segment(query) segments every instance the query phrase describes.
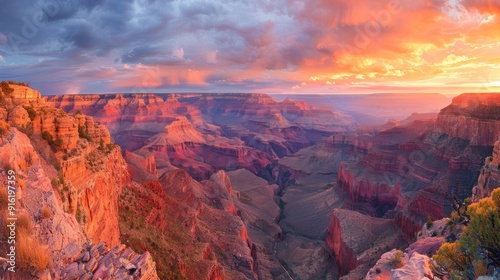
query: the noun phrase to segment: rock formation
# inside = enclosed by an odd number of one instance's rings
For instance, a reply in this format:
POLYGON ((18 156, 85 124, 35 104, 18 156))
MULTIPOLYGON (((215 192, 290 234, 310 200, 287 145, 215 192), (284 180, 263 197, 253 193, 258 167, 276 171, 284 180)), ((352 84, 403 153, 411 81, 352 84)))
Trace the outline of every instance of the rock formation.
MULTIPOLYGON (((123 241, 135 249, 162 252, 166 257, 157 264, 162 277, 264 278, 281 277, 336 277, 335 268, 343 275, 363 277, 384 251, 414 241, 426 218, 438 219, 450 214, 453 196, 462 199, 469 196, 483 162, 482 158, 491 153, 494 140, 498 140, 498 96, 468 94, 458 97, 438 115, 430 114, 414 114, 405 120, 392 120, 385 124, 357 129, 351 118, 331 109, 319 109, 308 104, 287 99, 279 102, 264 94, 109 94, 46 97, 46 103, 71 113, 79 125, 71 128, 71 119, 35 115, 37 133, 48 131, 53 139, 68 138, 62 145, 69 148, 79 144, 81 136, 102 139, 106 148, 110 137, 124 149, 129 169, 113 179, 126 190, 120 200, 120 223, 123 241), (90 118, 81 119, 78 110, 109 127, 110 136, 100 131, 90 118), (167 240, 182 240, 178 245, 152 239, 153 233, 167 240), (290 246, 305 248, 296 258, 288 257, 295 252, 290 246), (311 256, 321 259, 313 265, 304 265, 305 260, 312 260, 311 256), (225 219, 234 229, 230 230, 222 225, 219 219, 225 219), (357 234, 350 240, 348 235, 364 231, 369 239, 357 234), (377 238, 374 233, 386 230, 385 238, 377 238), (235 241, 231 245, 221 242, 225 238, 235 241), (128 172, 134 177, 129 184, 128 172), (255 184, 242 183, 241 178, 255 184), (255 174, 266 180, 256 179, 255 174)), ((120 169, 119 152, 115 151, 104 157, 102 153, 90 159, 105 159, 109 162, 87 163, 86 170, 120 169)), ((72 199, 85 196, 78 192, 81 187, 74 187, 67 208, 74 209, 85 201, 72 199)), ((481 189, 490 188, 496 173, 483 169, 481 189)), ((28 116, 19 110, 15 114, 19 124, 26 123, 28 116)), ((103 206, 89 204, 83 209, 86 215, 103 206)), ((71 173, 85 175, 85 170, 72 169, 71 173)), ((416 255, 414 265, 420 265, 422 259, 416 255)), ((496 163, 498 157, 493 157, 490 168, 496 163)), ((416 252, 407 256, 408 263, 416 252)))
POLYGON ((483 94, 478 93, 474 94, 463 94, 454 98, 451 105, 441 110, 438 118, 437 125, 445 133, 453 137, 469 140, 471 145, 484 146, 493 146, 495 142, 499 139, 500 133, 500 95, 496 93, 483 94))
MULTIPOLYGON (((96 275, 126 276, 135 279, 157 279, 154 262, 148 254, 138 255, 127 249, 128 256, 117 254, 125 248, 122 244, 120 249, 107 254, 99 248, 112 247, 120 244, 120 233, 118 225, 118 199, 122 186, 130 179, 119 147, 110 142, 109 134, 104 126, 95 124, 91 118, 81 115, 71 116, 45 103, 38 92, 22 86, 14 86, 14 91, 0 106, 0 112, 6 112, 0 120, 5 128, 0 135, 0 180, 5 186, 9 169, 16 172, 16 197, 15 214, 24 217, 23 224, 26 229, 26 233, 18 233, 17 238, 28 241, 21 241, 16 247, 18 251, 18 270, 15 275, 4 270, 0 271, 1 277, 20 277, 24 279, 75 279, 77 275, 89 280, 96 275), (83 247, 91 251, 92 258, 85 260, 86 264, 73 262, 73 257, 81 251, 83 247), (101 243, 98 248, 85 246, 90 243, 101 243), (23 244, 30 244, 29 253, 25 253, 23 244), (75 278, 66 273, 73 273, 75 278)), ((2 207, 1 220, 3 226, 7 214, 2 207)))
POLYGON ((369 280, 387 280, 392 279, 396 280, 413 279, 435 279, 431 267, 436 264, 430 257, 417 253, 409 254, 405 253, 401 256, 397 256, 398 250, 394 249, 391 251, 383 254, 375 266, 371 268, 364 279, 369 280))
POLYGON ((341 275, 347 275, 344 279, 349 279, 363 276, 368 268, 371 267, 384 251, 384 248, 391 248, 400 246, 402 240, 397 228, 390 220, 369 217, 354 211, 339 209, 332 211, 330 223, 326 240, 328 245, 333 251, 341 275))
POLYGON ((120 223, 122 230, 122 240, 137 250, 149 250, 157 262, 157 267, 160 278, 167 279, 182 277, 189 279, 258 279, 257 258, 253 252, 254 246, 248 235, 248 230, 238 215, 234 202, 231 182, 224 171, 220 171, 212 175, 210 179, 199 183, 183 170, 179 169, 163 174, 158 180, 142 184, 133 182, 125 186, 120 205, 120 223))
MULTIPOLYGON (((416 129, 422 122, 414 120, 403 125, 403 129, 396 127, 377 132, 374 136, 357 136, 343 144, 353 146, 352 150, 365 153, 360 160, 346 161, 340 165, 337 182, 340 188, 349 194, 350 199, 345 206, 373 216, 393 218, 403 230, 408 241, 412 240, 427 216, 437 219, 448 215, 451 210, 451 202, 454 195, 461 199, 469 196, 479 170, 483 157, 491 152, 490 142, 480 142, 475 134, 457 135, 448 123, 455 123, 455 118, 472 116, 484 118, 471 122, 463 122, 460 131, 472 131, 479 123, 483 123, 485 131, 498 131, 494 121, 489 120, 496 115, 486 116, 474 113, 474 109, 479 110, 483 109, 469 103, 477 101, 467 101, 467 113, 457 109, 451 113, 453 108, 470 99, 467 94, 454 99, 453 103, 439 114, 435 129, 431 126, 424 126, 416 129), (362 138, 373 145, 359 144, 362 138), (456 115, 462 112, 466 115, 456 115)), ((487 103, 493 111, 498 98, 485 96, 477 97, 487 103)), ((331 143, 340 143, 337 139, 331 143)))
POLYGON ((492 155, 486 158, 485 163, 481 171, 478 179, 477 184, 472 191, 472 201, 476 202, 483 198, 491 196, 491 192, 496 188, 500 187, 500 139, 495 143, 492 155))
POLYGON ((152 152, 156 158, 161 158, 162 162, 156 160, 160 174, 169 170, 171 165, 185 169, 197 179, 206 179, 218 169, 231 170, 245 168, 255 173, 269 164, 275 159, 295 152, 300 148, 307 146, 334 133, 349 131, 355 128, 355 123, 349 117, 332 110, 318 109, 304 103, 287 100, 279 102, 264 94, 182 94, 157 95, 149 94, 109 94, 111 95, 58 96, 47 98, 47 102, 68 112, 80 111, 91 116, 108 127, 114 140, 123 148, 131 152, 141 150, 152 152))

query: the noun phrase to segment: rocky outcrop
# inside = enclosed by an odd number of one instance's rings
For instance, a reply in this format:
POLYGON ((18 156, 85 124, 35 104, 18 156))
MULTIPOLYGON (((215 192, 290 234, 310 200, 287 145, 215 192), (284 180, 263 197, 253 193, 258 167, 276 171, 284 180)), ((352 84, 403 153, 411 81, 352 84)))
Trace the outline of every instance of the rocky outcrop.
MULTIPOLYGON (((6 170, 14 170, 16 174, 16 214, 29 217, 24 223, 30 233, 28 237, 18 237, 31 239, 32 253, 37 255, 37 259, 20 260, 17 275, 24 279, 74 279, 68 273, 76 273, 84 279, 89 279, 98 274, 100 266, 103 278, 108 272, 117 277, 128 275, 134 279, 157 279, 154 262, 148 254, 138 255, 134 253, 127 256, 112 253, 102 257, 105 252, 98 251, 101 257, 95 254, 97 249, 85 246, 89 242, 112 247, 120 244, 117 206, 121 185, 130 180, 119 148, 111 143, 106 129, 93 123, 92 118, 81 115, 69 116, 59 109, 43 104, 37 92, 25 90, 18 96, 15 90, 14 95, 21 109, 29 116, 24 124, 15 122, 20 119, 15 117, 1 120, 9 122, 10 128, 0 137, 0 154, 2 166, 0 166, 0 181, 4 184, 7 177, 6 170), (86 259, 85 263, 72 263, 76 255, 81 252, 83 247, 95 257, 94 262, 88 263, 92 258, 86 259), (116 264, 130 262, 135 268, 135 272, 131 273, 116 264), (70 139, 76 137, 74 142, 62 140, 67 146, 56 141, 61 133, 68 135, 70 139), (87 131, 84 139, 79 134, 78 123, 83 123, 87 131), (47 133, 35 133, 34 128, 38 119, 38 128, 43 127, 47 133), (42 137, 42 134, 55 136, 54 138, 42 137), (45 259, 49 261, 44 265, 39 261, 45 259)), ((9 102, 0 106, 4 110, 8 111, 9 102)), ((0 273, 0 278, 5 276, 3 269, 0 273)))
MULTIPOLYGON (((88 181, 83 187, 79 188, 75 186, 80 195, 78 198, 80 205, 84 212, 85 227, 87 234, 91 241, 96 242, 105 241, 110 247, 120 243, 119 239, 120 235, 118 223, 118 200, 122 190, 122 186, 130 180, 127 170, 125 161, 121 156, 121 152, 119 148, 115 148, 103 160, 100 171, 86 177, 88 181)), ((81 181, 81 178, 76 179, 81 181)))
MULTIPOLYGON (((122 244, 115 247, 110 250, 104 242, 97 244, 85 244, 81 246, 77 244, 73 246, 81 247, 83 249, 73 257, 69 257, 73 261, 61 271, 62 279, 132 279, 152 280, 159 279, 156 273, 156 266, 150 254, 147 252, 141 255, 137 254, 131 249, 122 244)), ((72 255, 75 251, 73 249, 72 255)))
MULTIPOLYGON (((356 139, 343 140, 340 136, 330 140, 334 150, 337 142, 357 152, 361 159, 349 160, 340 165, 338 173, 337 183, 340 188, 348 193, 350 200, 345 202, 345 207, 375 216, 393 218, 403 231, 408 242, 412 241, 428 216, 434 219, 439 219, 448 215, 451 211, 451 193, 459 199, 463 199, 471 195, 471 190, 479 173, 482 157, 491 153, 491 146, 477 146, 481 143, 472 144, 472 140, 448 135, 441 128, 433 129, 431 125, 429 131, 420 130, 421 135, 413 135, 413 139, 405 136, 410 131, 420 131, 416 129, 401 129, 395 130, 396 126, 387 130, 379 132, 373 136, 357 136, 357 138, 371 139, 367 149, 356 148, 356 139), (382 139, 393 139, 385 141, 378 141, 382 139)), ((443 109, 438 118, 438 123, 449 117, 449 109, 443 109)), ((468 116, 483 116, 472 112, 475 107, 471 105, 467 112, 460 112, 468 116)), ((466 129, 474 130, 476 123, 466 123, 466 129)), ((480 120, 485 123, 491 123, 489 119, 498 117, 493 115, 480 120)), ((485 177, 495 173, 486 169, 482 171, 485 177)), ((413 120, 409 123, 414 126, 418 120, 413 120)))
POLYGON ((437 120, 437 125, 445 133, 453 137, 469 140, 471 145, 486 146, 492 146, 499 139, 500 133, 500 94, 496 93, 482 94, 475 94, 470 93, 463 94, 454 98, 451 105, 441 110, 437 120))
POLYGON ((230 180, 224 171, 220 171, 212 175, 211 178, 200 183, 194 180, 186 171, 179 169, 164 173, 157 181, 141 184, 134 182, 126 185, 120 203, 120 224, 123 229, 122 238, 126 244, 137 250, 149 250, 157 262, 157 267, 160 278, 167 279, 182 277, 189 279, 258 279, 257 257, 254 246, 249 237, 248 230, 238 215, 233 198, 235 196, 230 180))
POLYGON ((484 167, 482 168, 478 179, 477 184, 472 190, 472 201, 476 202, 483 198, 491 196, 491 192, 496 188, 500 187, 500 140, 495 143, 492 155, 486 158, 484 167))
POLYGON ((388 246, 390 248, 401 246, 401 238, 395 225, 389 220, 369 217, 354 211, 339 209, 335 209, 331 215, 326 241, 328 245, 332 250, 341 275, 348 275, 346 279, 350 277, 357 277, 365 275, 367 271, 383 252, 382 249, 388 246))
POLYGON ((11 96, 15 99, 23 100, 23 102, 34 102, 38 103, 39 102, 43 102, 41 97, 41 93, 38 91, 26 86, 10 84, 9 87, 14 90, 12 91, 11 96))
MULTIPOLYGON (((384 205, 392 209, 395 207, 401 194, 401 186, 398 184, 392 184, 382 176, 377 180, 354 173, 352 169, 351 170, 347 169, 345 163, 342 163, 339 168, 337 184, 340 188, 349 193, 350 200, 355 203, 367 203, 375 207, 379 205, 384 205)), ((397 164, 396 159, 384 161, 383 159, 377 163, 378 167, 375 169, 391 172, 386 169, 392 169, 394 173, 396 168, 392 165, 397 164)), ((375 216, 378 214, 374 213, 372 214, 375 216)))
POLYGON ((432 271, 432 267, 435 266, 435 262, 428 256, 417 253, 410 254, 399 252, 395 249, 391 251, 383 254, 374 267, 369 270, 364 279, 369 280, 387 280, 392 279, 396 280, 413 279, 434 279, 434 275, 432 271))

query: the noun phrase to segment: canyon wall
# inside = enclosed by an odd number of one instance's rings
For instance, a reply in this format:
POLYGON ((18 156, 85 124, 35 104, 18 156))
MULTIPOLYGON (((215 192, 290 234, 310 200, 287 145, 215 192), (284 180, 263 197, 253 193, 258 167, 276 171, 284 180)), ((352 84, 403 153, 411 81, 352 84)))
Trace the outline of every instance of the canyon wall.
POLYGON ((155 156, 159 174, 171 170, 172 166, 185 169, 198 180, 209 178, 211 174, 221 169, 230 170, 245 168, 255 173, 264 168, 276 159, 293 153, 334 133, 351 131, 357 126, 350 117, 330 109, 318 109, 304 103, 287 100, 279 102, 264 94, 109 94, 105 95, 83 95, 46 97, 48 103, 72 113, 79 111, 91 116, 108 127, 113 139, 125 150, 142 154, 151 153, 155 156))
POLYGON ((477 94, 469 93, 455 97, 450 105, 440 111, 437 122, 437 126, 445 133, 453 137, 469 140, 471 145, 480 146, 493 146, 500 136, 500 95, 497 93, 484 94, 478 93, 477 94))
MULTIPOLYGON (((365 128, 349 136, 333 136, 326 142, 330 150, 345 149, 358 157, 347 158, 339 165, 336 182, 339 189, 345 192, 349 199, 345 200, 343 208, 350 209, 368 216, 379 217, 391 222, 402 230, 403 240, 408 244, 414 241, 428 217, 435 220, 448 216, 451 212, 454 198, 462 200, 473 195, 475 200, 486 196, 499 185, 498 157, 500 146, 497 142, 500 136, 500 94, 465 94, 454 98, 452 104, 440 111, 434 125, 428 121, 401 122, 370 130, 365 128)), ((337 237, 337 241, 328 243, 337 257, 339 272, 343 274, 357 270, 352 268, 359 266, 359 262, 354 260, 348 246, 337 237)), ((330 226, 330 232, 336 232, 342 237, 343 226, 333 217, 330 226)), ((366 270, 360 274, 366 274, 366 270)))
MULTIPOLYGON (((387 131, 383 131, 371 137, 371 148, 359 150, 359 140, 348 140, 346 145, 352 145, 353 149, 366 153, 361 160, 341 163, 337 182, 340 188, 348 193, 352 204, 347 203, 347 208, 356 209, 373 216, 395 218, 406 234, 409 241, 414 237, 417 230, 428 216, 438 219, 448 215, 451 210, 451 201, 454 195, 461 200, 471 195, 471 191, 485 157, 491 153, 493 142, 488 138, 494 134, 497 140, 499 131, 496 111, 500 102, 498 95, 473 95, 465 94, 454 99, 453 103, 441 111, 437 118, 436 127, 429 130, 420 130, 421 134, 410 137, 401 137, 409 131, 398 129, 402 135, 392 137, 394 142, 380 141, 381 135, 388 135, 387 131), (466 118, 472 121, 457 122, 457 118, 466 118), (492 113, 485 115, 484 111, 492 113)), ((391 135, 395 134, 394 129, 389 129, 391 135)))
MULTIPOLYGON (((127 249, 127 254, 123 256, 124 244, 118 249, 106 249, 120 245, 120 232, 118 224, 118 200, 122 187, 129 179, 125 162, 121 155, 119 147, 112 143, 105 127, 94 123, 92 118, 82 115, 69 115, 45 102, 37 91, 24 87, 11 85, 15 90, 0 105, 0 120, 3 129, 0 138, 0 149, 1 161, 0 180, 4 185, 8 170, 15 170, 17 179, 16 194, 17 201, 16 215, 26 217, 27 236, 20 233, 18 237, 29 242, 30 250, 37 258, 22 253, 23 247, 18 247, 19 266, 15 276, 24 279, 50 279, 88 277, 94 275, 113 278, 126 276, 135 279, 157 279, 155 263, 148 254, 139 255, 127 249), (124 262, 119 261, 120 256, 124 262)), ((0 277, 14 277, 2 271, 0 277)), ((1 219, 2 225, 4 214, 2 207, 1 219)))
POLYGON ((339 273, 347 279, 359 278, 365 275, 367 269, 373 265, 383 252, 383 248, 391 248, 400 246, 402 242, 400 234, 396 226, 389 220, 385 219, 373 218, 354 211, 341 209, 337 209, 331 212, 330 223, 326 239, 327 244, 332 250, 339 269, 339 273))
POLYGON ((481 170, 477 183, 474 187, 472 191, 472 201, 476 202, 483 198, 490 197, 492 191, 500 186, 500 139, 495 143, 492 155, 487 157, 485 160, 485 164, 481 170))

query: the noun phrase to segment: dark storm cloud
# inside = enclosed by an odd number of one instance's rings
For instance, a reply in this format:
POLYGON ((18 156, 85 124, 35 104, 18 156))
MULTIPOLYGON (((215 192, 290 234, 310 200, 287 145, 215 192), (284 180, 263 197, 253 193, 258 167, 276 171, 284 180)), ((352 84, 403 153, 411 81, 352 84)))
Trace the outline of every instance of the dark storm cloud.
MULTIPOLYGON (((266 69, 283 69, 287 64, 282 62, 281 57, 272 56, 276 50, 272 45, 275 40, 273 16, 262 17, 261 3, 251 3, 235 1, 225 3, 210 1, 98 0, 87 1, 81 0, 39 0, 35 6, 31 0, 8 1, 3 7, 0 20, 0 36, 5 39, 0 40, 0 54, 7 62, 21 66, 25 63, 22 72, 14 69, 13 73, 26 76, 34 76, 30 80, 51 79, 51 75, 43 75, 49 63, 51 73, 58 73, 69 79, 78 80, 78 75, 83 76, 84 71, 68 73, 67 69, 82 68, 94 68, 104 61, 110 67, 123 67, 117 64, 169 66, 183 65, 190 68, 205 67, 216 64, 221 65, 234 65, 239 69, 245 69, 257 64, 263 64, 266 69), (274 57, 268 62, 262 61, 269 56, 274 57)), ((270 2, 264 6, 272 12, 275 5, 270 2)), ((0 65, 0 72, 6 71, 6 65, 0 65)))
POLYGON ((177 65, 181 64, 185 62, 184 58, 179 57, 172 54, 167 53, 164 49, 160 47, 140 46, 141 47, 136 47, 121 56, 121 62, 129 64, 135 64, 139 63, 149 65, 177 65))

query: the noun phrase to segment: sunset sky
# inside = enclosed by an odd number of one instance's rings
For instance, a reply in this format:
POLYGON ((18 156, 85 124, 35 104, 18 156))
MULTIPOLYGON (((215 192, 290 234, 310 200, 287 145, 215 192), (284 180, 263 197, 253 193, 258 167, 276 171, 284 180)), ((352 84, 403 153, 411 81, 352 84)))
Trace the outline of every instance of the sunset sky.
POLYGON ((500 0, 417 0, 413 1, 393 0, 320 0, 300 1, 296 0, 212 1, 184 0, 40 0, 36 6, 29 0, 10 1, 2 0, 0 12, 0 79, 27 81, 44 94, 126 92, 254 92, 281 93, 365 93, 388 92, 437 92, 450 95, 465 92, 487 92, 500 91, 500 0))

